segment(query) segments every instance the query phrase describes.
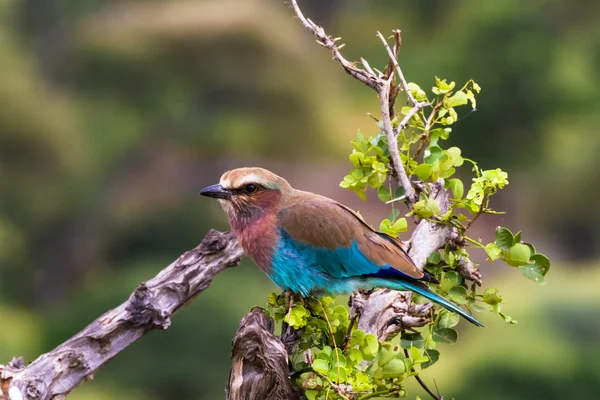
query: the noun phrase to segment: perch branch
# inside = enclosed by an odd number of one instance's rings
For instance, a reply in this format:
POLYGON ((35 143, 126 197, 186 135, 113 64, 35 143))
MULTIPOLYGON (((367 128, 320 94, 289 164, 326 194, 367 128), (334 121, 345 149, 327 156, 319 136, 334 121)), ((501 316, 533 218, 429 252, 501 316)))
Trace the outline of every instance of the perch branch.
POLYGON ((155 329, 167 329, 171 323, 171 316, 208 287, 215 275, 227 268, 238 264, 242 255, 242 251, 233 233, 222 233, 211 230, 196 248, 185 253, 151 280, 140 284, 126 302, 102 315, 77 334, 53 350, 41 356, 26 367, 20 358, 4 366, 0 365, 0 400, 40 400, 63 399, 80 383, 93 378, 93 374, 119 353, 149 331, 155 329))

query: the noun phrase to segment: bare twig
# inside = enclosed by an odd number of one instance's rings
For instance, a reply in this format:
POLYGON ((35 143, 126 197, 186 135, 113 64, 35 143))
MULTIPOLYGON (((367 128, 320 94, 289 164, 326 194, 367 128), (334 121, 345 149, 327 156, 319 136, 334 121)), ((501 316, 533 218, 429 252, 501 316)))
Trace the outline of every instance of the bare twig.
MULTIPOLYGON (((377 35, 380 39, 384 45, 389 56, 390 60, 393 64, 395 68, 401 82, 403 88, 406 93, 409 100, 413 106, 417 106, 419 103, 414 97, 408 87, 408 84, 397 61, 397 55, 389 46, 387 41, 380 32, 377 32, 377 35)), ((400 30, 395 30, 393 31, 395 38, 396 36, 397 47, 399 47, 400 41, 400 30)))
POLYGON ((324 29, 314 23, 309 19, 305 18, 298 5, 296 0, 290 0, 289 3, 304 26, 317 37, 317 42, 331 51, 334 59, 339 63, 340 63, 347 73, 364 84, 376 90, 382 81, 370 72, 359 68, 353 63, 344 58, 340 52, 343 45, 336 45, 337 38, 333 38, 325 33, 324 29))
POLYGON ((26 367, 23 363, 12 362, 8 365, 0 367, 0 400, 14 400, 18 399, 37 400, 62 399, 81 382, 92 379, 94 373, 115 356, 149 331, 155 329, 167 329, 170 325, 172 315, 187 304, 196 296, 207 288, 214 276, 226 268, 238 264, 242 255, 242 251, 233 233, 222 233, 211 230, 197 248, 185 253, 163 270, 153 279, 139 285, 126 302, 102 315, 80 332, 53 350, 41 356, 26 367))
POLYGON ((389 111, 389 100, 391 79, 387 79, 381 87, 378 92, 381 107, 383 130, 386 136, 388 144, 388 148, 390 155, 391 163, 396 181, 404 188, 406 197, 411 203, 415 201, 415 191, 407 175, 403 164, 401 160, 395 134, 391 122, 389 111))

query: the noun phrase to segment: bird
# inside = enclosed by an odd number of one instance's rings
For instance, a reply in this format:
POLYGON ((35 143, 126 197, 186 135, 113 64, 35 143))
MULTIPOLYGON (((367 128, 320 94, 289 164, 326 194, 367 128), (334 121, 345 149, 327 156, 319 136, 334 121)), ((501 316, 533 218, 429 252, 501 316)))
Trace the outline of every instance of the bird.
POLYGON ((317 194, 295 189, 283 178, 265 169, 256 167, 244 167, 225 172, 218 183, 202 189, 198 194, 217 199, 227 216, 231 227, 245 253, 282 290, 297 293, 304 297, 345 294, 361 289, 369 290, 378 287, 401 291, 412 291, 463 317, 476 326, 483 326, 480 322, 457 305, 434 292, 425 282, 439 284, 438 280, 430 274, 419 269, 404 249, 402 241, 385 233, 374 230, 356 212, 334 200, 317 194))

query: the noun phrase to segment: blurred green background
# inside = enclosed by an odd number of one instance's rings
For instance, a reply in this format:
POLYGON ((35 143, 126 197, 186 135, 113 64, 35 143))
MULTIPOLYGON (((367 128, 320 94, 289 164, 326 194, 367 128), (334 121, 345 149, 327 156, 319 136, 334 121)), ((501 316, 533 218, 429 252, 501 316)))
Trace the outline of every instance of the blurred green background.
MULTIPOLYGON (((366 204, 337 186, 349 166, 350 141, 358 131, 375 135, 376 127, 366 113, 379 113, 375 93, 349 78, 300 26, 283 0, 130 1, 110 0, 0 0, 0 364, 19 354, 29 361, 67 339, 103 312, 125 300, 138 283, 151 277, 180 254, 196 245, 210 227, 227 230, 226 220, 216 203, 197 197, 198 189, 215 182, 227 168, 259 164, 287 177, 294 186, 331 196, 360 211, 375 226, 388 212, 372 198, 366 204)), ((600 210, 594 202, 600 192, 600 111, 600 2, 560 0, 300 0, 306 14, 348 44, 343 50, 349 59, 367 58, 373 66, 384 66, 387 58, 374 32, 402 28, 403 38, 400 61, 407 78, 426 88, 433 85, 435 75, 462 83, 472 77, 484 88, 478 99, 479 110, 457 122, 451 141, 486 168, 500 167, 508 172, 511 183, 494 201, 495 208, 508 211, 508 215, 478 220, 474 234, 490 241, 496 225, 525 230, 523 236, 554 261, 546 286, 538 286, 501 263, 481 265, 487 282, 498 287, 506 300, 503 310, 520 322, 514 327, 491 314, 481 316, 485 330, 462 326, 459 344, 442 348, 442 359, 422 376, 429 382, 434 378, 447 399, 540 399, 589 398, 600 386, 600 267, 600 210)), ((228 373, 230 343, 241 317, 254 305, 263 305, 273 285, 246 260, 242 266, 226 271, 190 306, 177 315, 169 331, 151 333, 120 355, 69 398, 99 400, 221 399, 228 373)), ((409 396, 427 396, 417 388, 409 396)))

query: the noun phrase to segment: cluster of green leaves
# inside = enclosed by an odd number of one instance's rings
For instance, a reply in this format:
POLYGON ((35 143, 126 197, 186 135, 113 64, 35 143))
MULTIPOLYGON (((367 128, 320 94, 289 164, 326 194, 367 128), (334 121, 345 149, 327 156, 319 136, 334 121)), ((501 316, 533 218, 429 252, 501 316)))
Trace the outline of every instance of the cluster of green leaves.
MULTIPOLYGON (((296 384, 304 389, 308 400, 320 400, 340 398, 351 395, 358 399, 364 399, 389 395, 396 397, 402 397, 406 394, 404 386, 407 379, 417 374, 413 369, 419 365, 423 370, 437 361, 439 354, 434 348, 437 342, 444 343, 453 343, 456 339, 456 331, 434 330, 426 348, 423 341, 410 340, 404 337, 397 345, 390 342, 380 343, 375 336, 350 326, 346 307, 334 304, 334 299, 329 296, 321 299, 309 298, 289 306, 287 296, 274 294, 269 295, 268 304, 270 315, 277 321, 286 323, 293 328, 302 330, 302 336, 295 354, 291 359, 296 384)), ((445 322, 448 327, 458 324, 458 316, 451 314, 456 316, 452 322, 445 322)))
POLYGON ((539 283, 545 283, 545 276, 549 270, 550 266, 550 262, 547 256, 537 253, 535 247, 529 243, 523 243, 521 240, 521 230, 514 235, 509 229, 502 227, 497 227, 495 235, 495 241, 484 246, 479 241, 476 245, 482 246, 488 256, 488 260, 492 262, 498 259, 502 259, 509 265, 513 267, 517 267, 525 277, 539 283))
MULTIPOLYGON (((500 259, 519 270, 528 278, 542 284, 550 266, 549 258, 537 252, 533 245, 521 242, 521 232, 514 234, 507 228, 497 227, 494 243, 485 244, 467 236, 467 231, 476 219, 484 214, 500 214, 490 207, 490 198, 509 183, 507 173, 499 169, 483 170, 472 160, 465 157, 460 148, 442 146, 452 133, 452 127, 459 119, 457 109, 469 105, 474 110, 476 106, 476 95, 482 89, 472 79, 458 90, 455 83, 437 78, 429 94, 412 82, 408 86, 416 100, 429 104, 415 112, 407 105, 391 120, 398 141, 390 145, 378 122, 380 133, 370 138, 359 133, 349 157, 353 167, 340 184, 364 200, 369 189, 375 190, 380 201, 391 205, 390 215, 380 223, 379 229, 395 237, 408 229, 407 218, 423 219, 452 226, 458 232, 458 239, 429 255, 425 269, 439 280, 440 284, 431 287, 435 292, 472 312, 493 312, 509 323, 516 324, 515 320, 501 311, 502 297, 497 288, 479 288, 473 272, 476 266, 470 259, 470 249, 482 249, 491 262, 500 259), (403 216, 395 205, 404 198, 404 192, 391 178, 389 145, 397 146, 401 161, 409 177, 416 177, 424 183, 419 186, 418 197, 403 216), (443 209, 430 192, 431 183, 441 184, 451 193, 448 209, 443 209), (467 161, 473 174, 468 190, 457 172, 467 161), (400 122, 410 114, 408 124, 400 122)), ((408 378, 419 373, 416 368, 425 369, 437 362, 440 356, 438 344, 455 344, 459 333, 454 329, 460 320, 459 315, 437 306, 431 309, 430 324, 416 331, 402 332, 396 345, 390 340, 380 344, 374 336, 350 327, 347 308, 334 304, 333 298, 305 299, 288 308, 285 297, 272 294, 268 300, 273 318, 303 332, 296 354, 291 359, 296 384, 304 389, 308 399, 388 398, 406 396, 405 383, 408 378)), ((429 301, 415 293, 412 301, 419 303, 429 301)))

